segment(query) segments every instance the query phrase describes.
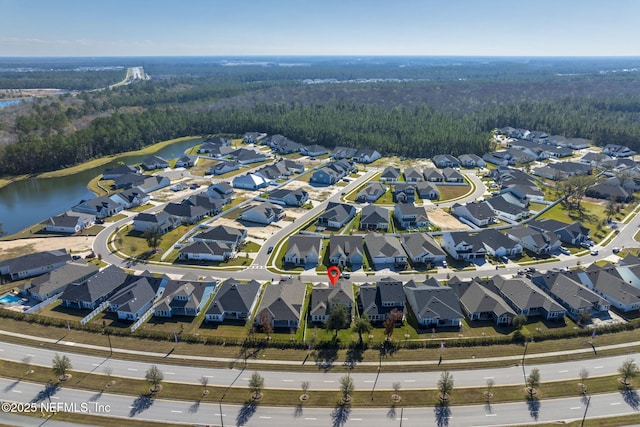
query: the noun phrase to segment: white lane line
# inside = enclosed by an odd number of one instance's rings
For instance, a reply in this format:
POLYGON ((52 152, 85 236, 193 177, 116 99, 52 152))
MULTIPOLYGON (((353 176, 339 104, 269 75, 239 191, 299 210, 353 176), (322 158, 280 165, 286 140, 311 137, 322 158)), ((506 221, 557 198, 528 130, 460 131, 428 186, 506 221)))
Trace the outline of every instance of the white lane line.
POLYGON ((327 383, 334 383, 334 381, 330 380, 325 380, 322 382, 327 383))
POLYGON ((581 409, 581 407, 571 407, 570 410, 577 410, 581 409))
POLYGON ((213 376, 209 375, 203 375, 203 377, 208 378, 213 378, 213 376))
POLYGON ((94 363, 93 363, 93 364, 91 365, 96 367, 101 365, 94 363))
POLYGON ((621 405, 621 402, 614 402, 609 405, 613 406, 621 405))
POLYGON ((271 417, 269 416, 261 416, 258 418, 263 419, 271 419, 271 417))
POLYGON ((172 413, 183 413, 183 411, 177 410, 171 410, 172 413))
POLYGON ((494 379, 494 377, 490 376, 492 377, 484 377, 485 380, 490 379, 494 379))
POLYGON ((35 357, 35 355, 33 354, 26 354, 26 356, 31 357, 35 357))
POLYGON ((175 373, 171 372, 165 372, 165 374, 170 375, 175 375, 175 373))
POLYGON ((127 370, 132 371, 138 371, 138 369, 134 368, 127 368, 127 370))
POLYGON ((363 382, 368 383, 374 383, 374 381, 372 380, 366 380, 363 382))
POLYGON ((497 416, 497 414, 487 414, 484 416, 491 417, 497 416))
POLYGON ((601 369, 604 367, 602 366, 598 366, 594 367, 594 369, 601 369))
POLYGON ((557 372, 561 373, 567 373, 570 371, 566 370, 561 370, 557 372))
POLYGON ((12 390, 12 392, 17 393, 22 393, 22 391, 18 390, 12 390))
POLYGON ((281 381, 286 382, 293 382, 293 380, 289 379, 284 379, 281 381))
POLYGON ((220 416, 225 417, 226 415, 227 414, 223 414, 221 415, 220 413, 216 413, 215 416, 220 416))
POLYGON ((304 418, 304 420, 310 421, 314 421, 318 419, 316 418, 304 418))
POLYGON ((352 421, 361 421, 364 419, 360 418, 351 418, 352 421))
POLYGON ((414 382, 417 380, 412 379, 409 379, 405 380, 405 382, 414 382))

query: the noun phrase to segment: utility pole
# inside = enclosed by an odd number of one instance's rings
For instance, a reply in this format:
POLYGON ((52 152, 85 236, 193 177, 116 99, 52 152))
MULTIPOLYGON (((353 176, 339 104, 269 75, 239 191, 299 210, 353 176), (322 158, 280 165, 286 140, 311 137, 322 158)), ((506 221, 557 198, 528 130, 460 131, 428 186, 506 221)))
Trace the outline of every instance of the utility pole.
POLYGON ((586 405, 585 410, 581 424, 581 427, 584 427, 584 422, 585 424, 586 417, 590 402, 591 396, 589 396, 587 400, 587 401, 586 405))

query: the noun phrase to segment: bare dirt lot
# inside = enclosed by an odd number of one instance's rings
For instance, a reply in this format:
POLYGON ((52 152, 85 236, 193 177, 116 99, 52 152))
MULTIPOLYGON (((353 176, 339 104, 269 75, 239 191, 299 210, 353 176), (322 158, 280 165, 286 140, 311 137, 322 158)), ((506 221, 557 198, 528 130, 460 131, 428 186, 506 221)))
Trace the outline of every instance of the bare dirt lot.
POLYGON ((434 224, 438 226, 442 231, 453 230, 466 230, 471 228, 468 225, 464 224, 459 221, 454 217, 448 213, 441 209, 435 208, 431 209, 427 208, 427 212, 429 220, 434 224))
POLYGON ((73 253, 82 253, 91 251, 93 243, 94 237, 90 236, 67 236, 63 237, 55 237, 39 238, 21 239, 9 241, 0 241, 0 260, 8 259, 30 253, 64 248, 73 253))

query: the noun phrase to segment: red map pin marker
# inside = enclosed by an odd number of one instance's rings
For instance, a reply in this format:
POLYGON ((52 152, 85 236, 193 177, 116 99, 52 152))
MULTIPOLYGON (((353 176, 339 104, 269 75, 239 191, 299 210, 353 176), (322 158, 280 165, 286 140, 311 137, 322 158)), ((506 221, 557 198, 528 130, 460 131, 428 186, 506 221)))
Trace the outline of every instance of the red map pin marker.
POLYGON ((341 274, 341 273, 340 269, 336 266, 330 266, 327 271, 327 275, 332 285, 335 286, 335 285, 339 278, 341 274))

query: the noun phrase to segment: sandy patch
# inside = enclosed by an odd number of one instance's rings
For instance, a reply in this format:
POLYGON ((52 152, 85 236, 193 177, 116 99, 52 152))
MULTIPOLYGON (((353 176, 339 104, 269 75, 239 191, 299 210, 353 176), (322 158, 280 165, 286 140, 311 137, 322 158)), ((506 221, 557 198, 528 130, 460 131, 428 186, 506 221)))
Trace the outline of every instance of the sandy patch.
POLYGON ((429 220, 434 224, 438 226, 442 231, 453 230, 465 230, 472 229, 467 225, 462 223, 457 219, 453 216, 441 209, 437 208, 433 208, 431 209, 427 208, 427 212, 429 220))
POLYGON ((94 239, 94 236, 66 236, 64 237, 57 237, 37 238, 23 239, 8 241, 0 241, 0 260, 14 257, 30 253, 64 248, 73 253, 82 253, 91 251, 94 239))

